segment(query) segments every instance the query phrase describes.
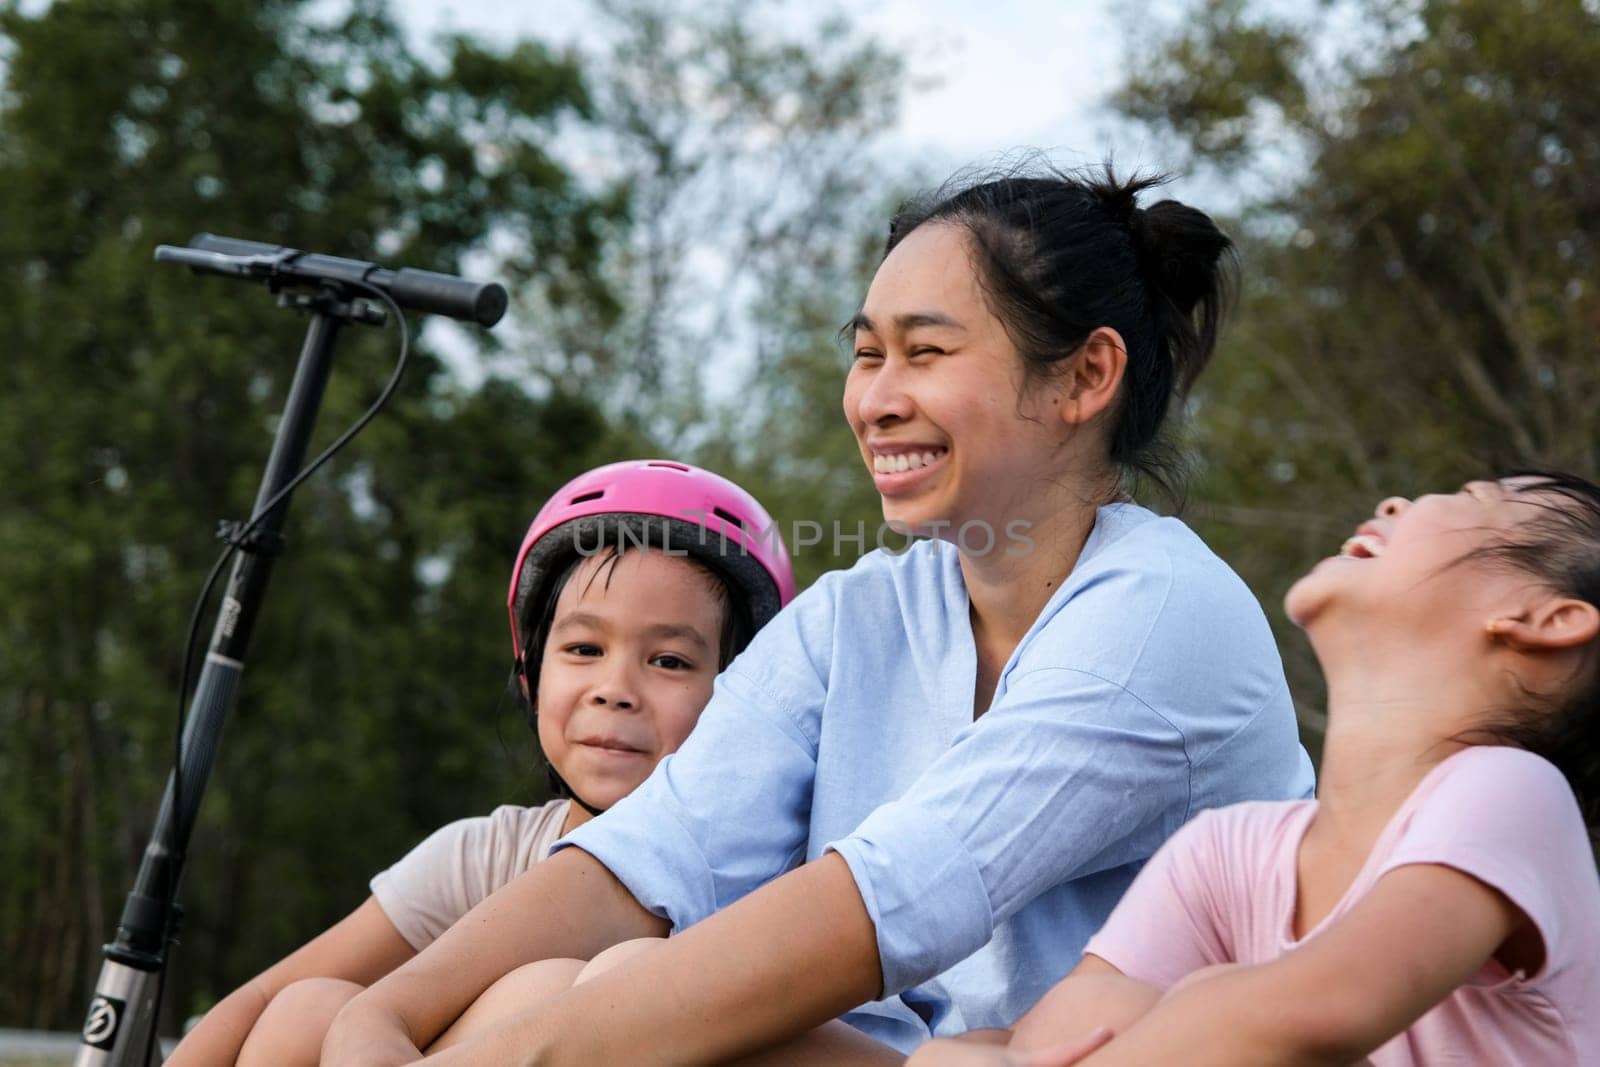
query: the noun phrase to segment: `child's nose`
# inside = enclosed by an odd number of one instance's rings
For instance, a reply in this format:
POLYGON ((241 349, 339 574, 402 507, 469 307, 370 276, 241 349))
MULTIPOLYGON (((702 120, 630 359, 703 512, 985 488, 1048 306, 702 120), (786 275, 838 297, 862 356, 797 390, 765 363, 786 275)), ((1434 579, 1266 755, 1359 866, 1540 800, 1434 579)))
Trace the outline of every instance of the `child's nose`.
POLYGON ((1410 505, 1410 499, 1393 495, 1380 502, 1375 510, 1378 517, 1391 518, 1398 518, 1410 505))
POLYGON ((630 673, 624 669, 617 669, 596 684, 591 693, 590 701, 597 706, 610 706, 625 710, 631 710, 638 706, 638 695, 630 673))

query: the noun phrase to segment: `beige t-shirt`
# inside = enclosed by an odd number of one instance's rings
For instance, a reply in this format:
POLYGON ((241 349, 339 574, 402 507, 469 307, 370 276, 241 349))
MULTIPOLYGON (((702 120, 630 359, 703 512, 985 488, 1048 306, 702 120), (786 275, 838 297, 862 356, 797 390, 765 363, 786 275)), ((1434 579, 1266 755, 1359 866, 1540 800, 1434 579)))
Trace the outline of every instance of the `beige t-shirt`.
POLYGON ((560 829, 568 812, 568 800, 555 800, 540 807, 500 806, 487 816, 460 819, 435 831, 390 868, 376 875, 370 882, 371 892, 404 939, 419 952, 481 901, 544 858, 550 846, 560 837, 560 829))

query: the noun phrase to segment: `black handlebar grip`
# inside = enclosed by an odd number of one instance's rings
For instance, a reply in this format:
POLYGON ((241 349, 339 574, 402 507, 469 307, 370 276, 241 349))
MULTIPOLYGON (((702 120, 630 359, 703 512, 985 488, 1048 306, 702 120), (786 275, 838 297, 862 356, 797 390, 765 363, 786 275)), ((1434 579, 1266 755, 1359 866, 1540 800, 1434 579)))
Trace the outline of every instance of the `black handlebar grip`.
POLYGON ((505 289, 497 283, 472 281, 458 276, 410 268, 391 271, 367 262, 317 254, 260 242, 200 233, 191 240, 189 248, 223 255, 243 257, 283 257, 274 269, 275 276, 298 278, 305 281, 322 280, 363 283, 385 290, 403 308, 475 321, 487 327, 499 322, 509 303, 505 289))
POLYGON ((404 267, 395 272, 387 287, 394 299, 402 305, 459 319, 470 319, 488 328, 498 322, 507 308, 508 300, 505 289, 497 283, 472 281, 455 276, 404 267))

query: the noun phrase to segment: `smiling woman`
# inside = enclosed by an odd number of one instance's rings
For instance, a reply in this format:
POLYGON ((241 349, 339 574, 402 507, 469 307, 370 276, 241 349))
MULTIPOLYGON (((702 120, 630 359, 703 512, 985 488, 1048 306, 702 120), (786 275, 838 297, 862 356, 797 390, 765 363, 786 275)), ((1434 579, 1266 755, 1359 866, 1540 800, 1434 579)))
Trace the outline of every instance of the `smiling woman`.
POLYGON ((892 1063, 933 1034, 1007 1025, 1078 960, 1083 944, 1160 842, 1200 809, 1240 799, 1303 797, 1312 784, 1271 634, 1249 590, 1184 525, 1131 504, 1124 491, 1129 471, 1151 470, 1169 406, 1210 354, 1231 245, 1204 214, 1169 201, 1138 208, 1147 181, 1043 173, 983 180, 906 207, 891 224, 887 253, 852 324, 855 346, 842 404, 888 518, 928 537, 901 554, 871 553, 848 571, 827 574, 771 622, 721 676, 697 731, 638 790, 558 843, 552 855, 342 1012, 323 1051, 325 1064, 408 1063, 490 987, 470 1033, 438 1060, 467 1063, 683 1063, 771 1055, 783 1062, 892 1063), (666 943, 594 962, 587 981, 552 999, 518 988, 530 961, 589 960, 620 941, 672 932, 666 943), (1029 536, 976 547, 965 532, 1025 528, 1029 536))

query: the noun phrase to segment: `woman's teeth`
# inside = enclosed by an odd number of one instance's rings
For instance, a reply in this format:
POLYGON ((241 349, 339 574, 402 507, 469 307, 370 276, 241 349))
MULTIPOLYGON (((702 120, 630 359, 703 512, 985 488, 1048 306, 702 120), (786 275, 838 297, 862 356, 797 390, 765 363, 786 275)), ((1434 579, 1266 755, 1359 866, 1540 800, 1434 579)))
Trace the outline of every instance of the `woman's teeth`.
POLYGON ((902 453, 891 455, 876 454, 873 458, 874 472, 881 474, 891 474, 920 469, 933 463, 944 455, 945 448, 917 453, 902 453))
POLYGON ((1368 534, 1358 534, 1346 540, 1341 547, 1339 555, 1345 557, 1362 559, 1369 558, 1376 558, 1382 555, 1384 548, 1384 542, 1378 538, 1368 534))

